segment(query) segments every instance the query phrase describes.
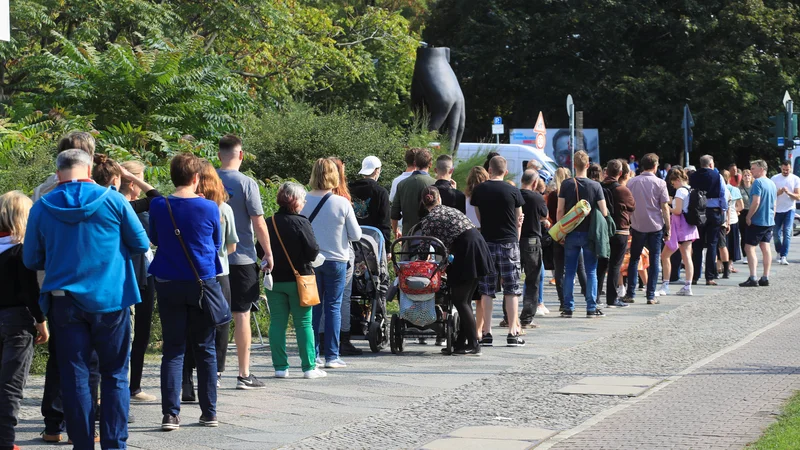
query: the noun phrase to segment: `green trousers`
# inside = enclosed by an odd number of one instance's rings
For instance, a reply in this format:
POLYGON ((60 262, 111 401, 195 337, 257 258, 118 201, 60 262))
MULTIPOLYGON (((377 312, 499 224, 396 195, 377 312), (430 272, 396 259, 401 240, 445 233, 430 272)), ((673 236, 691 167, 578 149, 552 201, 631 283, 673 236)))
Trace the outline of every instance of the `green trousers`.
POLYGON ((285 370, 289 368, 288 358, 286 352, 286 334, 290 312, 293 318, 300 357, 303 371, 313 370, 316 366, 315 355, 315 344, 312 325, 312 307, 304 307, 300 306, 296 282, 275 282, 272 291, 268 291, 267 295, 270 313, 269 339, 273 366, 275 370, 285 370))

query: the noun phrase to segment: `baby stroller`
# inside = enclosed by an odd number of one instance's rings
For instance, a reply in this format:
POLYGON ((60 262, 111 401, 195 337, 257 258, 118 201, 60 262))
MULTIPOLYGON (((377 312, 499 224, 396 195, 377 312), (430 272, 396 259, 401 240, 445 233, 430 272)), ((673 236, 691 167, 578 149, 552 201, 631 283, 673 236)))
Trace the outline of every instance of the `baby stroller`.
POLYGON ((458 324, 458 320, 447 285, 445 270, 450 257, 443 243, 436 238, 423 236, 400 237, 391 244, 392 263, 398 278, 400 310, 399 314, 392 314, 389 339, 391 352, 395 354, 402 353, 404 348, 404 339, 409 338, 430 338, 445 339, 447 352, 453 351, 458 324))
POLYGON ((376 353, 387 345, 389 334, 389 323, 386 316, 386 296, 390 284, 384 236, 380 230, 374 227, 362 226, 362 237, 360 241, 352 243, 355 256, 353 272, 352 291, 350 299, 351 305, 351 335, 361 335, 368 340, 372 352, 376 353))

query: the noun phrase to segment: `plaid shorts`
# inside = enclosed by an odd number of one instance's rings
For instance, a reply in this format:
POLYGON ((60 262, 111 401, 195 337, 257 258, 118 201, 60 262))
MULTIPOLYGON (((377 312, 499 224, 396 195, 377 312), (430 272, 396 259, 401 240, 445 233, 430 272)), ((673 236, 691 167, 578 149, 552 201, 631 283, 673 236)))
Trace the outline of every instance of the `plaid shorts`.
POLYGON ((494 274, 488 275, 481 278, 479 284, 479 291, 482 295, 493 296, 497 293, 497 277, 500 276, 502 280, 504 295, 514 295, 519 296, 523 292, 520 280, 521 276, 520 252, 518 243, 512 243, 502 244, 487 242, 487 245, 496 270, 494 274))

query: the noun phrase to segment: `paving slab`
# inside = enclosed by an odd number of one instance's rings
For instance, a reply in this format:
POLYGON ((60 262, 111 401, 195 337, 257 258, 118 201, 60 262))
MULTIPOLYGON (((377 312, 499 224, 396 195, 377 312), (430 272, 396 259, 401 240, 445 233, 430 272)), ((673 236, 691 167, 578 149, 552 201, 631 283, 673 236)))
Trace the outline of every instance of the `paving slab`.
POLYGON ((589 385, 623 386, 629 386, 650 387, 663 380, 661 379, 649 377, 625 376, 617 376, 613 377, 609 376, 597 376, 595 377, 587 377, 577 381, 576 384, 589 385))
POLYGON ((597 385, 595 384, 575 384, 563 387, 555 391, 560 394, 577 395, 593 395, 616 396, 623 396, 634 397, 640 395, 650 387, 632 386, 597 385))
POLYGON ((533 443, 528 441, 506 440, 474 439, 452 438, 444 438, 429 443, 422 447, 423 450, 484 450, 488 449, 497 450, 525 450, 532 447, 533 443))
POLYGON ((503 426, 473 426, 471 427, 465 427, 452 431, 449 436, 453 437, 482 439, 505 440, 536 441, 543 440, 556 433, 552 430, 547 430, 539 428, 522 428, 503 426))

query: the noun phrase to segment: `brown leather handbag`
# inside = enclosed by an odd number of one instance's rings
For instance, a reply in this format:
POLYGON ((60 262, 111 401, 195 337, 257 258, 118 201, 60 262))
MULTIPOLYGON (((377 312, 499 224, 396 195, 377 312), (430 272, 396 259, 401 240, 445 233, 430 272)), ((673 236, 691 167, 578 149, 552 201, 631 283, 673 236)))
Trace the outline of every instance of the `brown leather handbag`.
POLYGON ((316 277, 312 269, 312 274, 308 275, 300 275, 294 266, 281 238, 274 216, 272 218, 273 228, 292 270, 293 270, 296 281, 300 306, 307 307, 311 307, 320 304, 319 293, 317 287, 316 277))

